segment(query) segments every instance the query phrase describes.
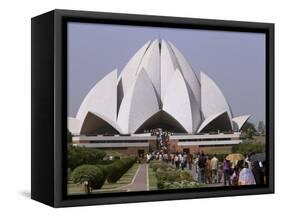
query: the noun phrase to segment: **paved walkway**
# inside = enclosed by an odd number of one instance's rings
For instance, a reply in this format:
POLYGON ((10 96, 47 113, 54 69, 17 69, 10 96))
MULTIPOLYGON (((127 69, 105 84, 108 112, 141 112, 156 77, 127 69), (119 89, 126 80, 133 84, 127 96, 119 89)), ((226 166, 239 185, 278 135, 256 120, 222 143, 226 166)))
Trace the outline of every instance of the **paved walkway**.
MULTIPOLYGON (((133 178, 131 183, 127 185, 120 188, 121 189, 129 192, 130 191, 148 191, 149 189, 149 185, 148 168, 149 164, 140 164, 133 178)), ((186 168, 184 169, 192 173, 194 180, 197 180, 197 175, 195 165, 192 165, 192 170, 190 170, 186 168)), ((218 183, 214 184, 207 184, 208 187, 212 187, 223 186, 223 183, 218 183)))
POLYGON ((123 188, 127 190, 128 191, 145 191, 149 190, 148 171, 148 164, 140 164, 138 170, 137 170, 135 175, 131 183, 123 188))

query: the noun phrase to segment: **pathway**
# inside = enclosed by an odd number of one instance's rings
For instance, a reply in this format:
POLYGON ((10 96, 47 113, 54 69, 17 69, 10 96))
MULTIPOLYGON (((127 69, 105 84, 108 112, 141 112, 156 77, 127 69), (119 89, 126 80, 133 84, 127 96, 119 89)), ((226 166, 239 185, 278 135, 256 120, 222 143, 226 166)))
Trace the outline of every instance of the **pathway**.
POLYGON ((131 184, 128 185, 123 188, 127 190, 128 191, 145 191, 149 190, 148 171, 148 164, 140 164, 138 170, 136 172, 135 176, 134 176, 132 181, 131 184))

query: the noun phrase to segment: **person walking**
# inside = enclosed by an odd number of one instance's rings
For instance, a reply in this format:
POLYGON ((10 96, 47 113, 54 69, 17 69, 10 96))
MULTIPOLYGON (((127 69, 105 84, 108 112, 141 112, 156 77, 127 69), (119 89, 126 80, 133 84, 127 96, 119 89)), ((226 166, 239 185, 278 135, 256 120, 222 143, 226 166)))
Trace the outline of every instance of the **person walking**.
POLYGON ((248 156, 247 154, 244 162, 244 168, 246 163, 247 165, 247 169, 248 167, 251 171, 252 167, 251 156, 249 153, 248 156))
POLYGON ((256 184, 259 185, 265 184, 264 183, 264 179, 262 171, 262 169, 261 169, 258 161, 254 161, 253 164, 252 172, 254 176, 256 184))
POLYGON ((197 176, 197 182, 200 182, 199 177, 199 169, 198 165, 199 157, 197 154, 195 157, 194 164, 195 168, 195 172, 197 176))
POLYGON ((235 166, 234 171, 231 177, 231 182, 232 186, 238 186, 238 183, 240 170, 238 166, 235 166))
POLYGON ((218 183, 218 176, 217 171, 218 173, 218 158, 216 156, 215 154, 211 160, 211 165, 212 181, 214 183, 218 183))
POLYGON ((238 185, 255 185, 256 183, 255 178, 252 172, 248 167, 249 166, 246 162, 244 165, 244 168, 240 171, 239 176, 238 185))
POLYGON ((171 164, 174 165, 175 161, 174 160, 174 156, 175 158, 174 154, 170 153, 172 154, 170 154, 171 164))
POLYGON ((206 159, 206 172, 205 177, 206 175, 206 180, 205 182, 209 184, 212 184, 212 173, 211 164, 211 160, 210 156, 207 156, 206 159))
POLYGON ((204 153, 205 152, 202 152, 199 158, 198 163, 198 179, 200 183, 205 183, 205 179, 206 165, 206 159, 204 153))
POLYGON ((179 158, 177 154, 176 154, 174 158, 175 165, 178 170, 179 168, 179 158))
POLYGON ((223 163, 223 167, 224 181, 224 185, 226 186, 228 182, 229 187, 231 184, 230 178, 231 168, 230 161, 226 159, 225 159, 223 163))
POLYGON ((192 169, 193 158, 191 154, 188 154, 187 160, 188 162, 189 170, 193 170, 192 169))
POLYGON ((218 183, 221 183, 222 182, 223 170, 223 164, 224 163, 220 162, 218 164, 218 169, 217 173, 218 179, 218 183))

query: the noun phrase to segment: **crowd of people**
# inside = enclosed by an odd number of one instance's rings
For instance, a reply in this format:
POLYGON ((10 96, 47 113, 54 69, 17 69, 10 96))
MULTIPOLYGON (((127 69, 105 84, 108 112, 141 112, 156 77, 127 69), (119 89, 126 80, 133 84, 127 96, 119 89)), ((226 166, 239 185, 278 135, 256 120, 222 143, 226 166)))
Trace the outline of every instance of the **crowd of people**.
POLYGON ((152 136, 156 136, 157 145, 157 149, 162 152, 167 152, 168 150, 168 146, 169 138, 172 134, 171 132, 164 130, 160 129, 162 128, 156 128, 158 129, 153 129, 148 131, 152 136))
POLYGON ((230 161, 226 157, 222 162, 218 160, 217 155, 209 156, 205 155, 203 151, 195 157, 195 163, 197 175, 198 182, 207 184, 222 183, 226 186, 251 185, 261 185, 265 183, 265 162, 253 161, 251 159, 251 155, 249 155, 243 160, 230 161))
POLYGON ((251 155, 247 156, 244 160, 240 160, 232 162, 225 158, 223 161, 219 161, 218 157, 215 155, 205 155, 204 152, 199 153, 195 154, 191 154, 183 152, 178 153, 169 153, 162 151, 148 153, 146 157, 147 163, 151 160, 160 160, 168 163, 174 165, 178 169, 184 170, 185 169, 191 170, 195 169, 195 172, 198 176, 194 178, 200 183, 211 184, 222 184, 226 186, 251 185, 261 185, 266 182, 265 177, 265 162, 253 161, 251 159, 251 155))
POLYGON ((226 158, 221 162, 216 155, 205 155, 203 151, 200 153, 195 154, 191 154, 183 152, 170 153, 168 149, 169 138, 172 134, 159 128, 151 130, 148 132, 157 137, 157 146, 158 151, 147 154, 146 158, 147 162, 154 159, 164 161, 173 165, 178 169, 182 170, 187 169, 191 171, 194 167, 197 175, 197 181, 201 183, 210 184, 218 184, 222 183, 226 186, 251 185, 261 185, 266 182, 265 167, 265 162, 255 161, 251 159, 251 154, 247 155, 245 159, 241 160, 230 161, 226 158))
POLYGON ((148 153, 146 157, 148 163, 151 160, 160 160, 169 163, 173 165, 178 169, 182 169, 183 171, 186 167, 187 168, 190 170, 192 169, 193 156, 184 152, 180 153, 169 153, 161 151, 157 152, 148 153))

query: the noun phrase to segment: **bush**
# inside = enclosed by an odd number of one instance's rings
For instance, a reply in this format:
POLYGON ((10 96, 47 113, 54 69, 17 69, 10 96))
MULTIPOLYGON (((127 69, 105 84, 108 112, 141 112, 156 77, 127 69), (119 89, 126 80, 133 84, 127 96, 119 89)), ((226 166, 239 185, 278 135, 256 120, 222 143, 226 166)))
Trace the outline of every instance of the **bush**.
POLYGON ((150 161, 150 168, 152 168, 154 172, 159 168, 163 169, 164 170, 168 168, 173 168, 173 166, 169 165, 165 162, 161 161, 150 161))
POLYGON ((113 163, 107 166, 108 171, 107 180, 110 183, 114 183, 118 181, 132 166, 136 161, 136 158, 134 157, 128 157, 130 158, 126 158, 114 161, 113 163))
POLYGON ((173 170, 169 168, 166 170, 164 170, 160 168, 158 168, 156 172, 156 176, 159 181, 175 182, 186 181, 193 181, 193 177, 192 176, 189 172, 180 170, 173 170))
POLYGON ((192 183, 197 183, 193 181, 193 177, 191 173, 187 171, 179 170, 163 161, 151 161, 150 164, 150 168, 152 168, 155 173, 157 180, 157 188, 160 189, 168 189, 187 188, 188 186, 192 186, 192 183))
POLYGON ((106 178, 102 170, 96 166, 92 165, 81 165, 74 170, 72 174, 72 178, 74 183, 79 183, 81 184, 86 181, 88 182, 88 186, 92 188, 93 189, 100 189, 103 185, 105 181, 106 178))
POLYGON ((106 155, 107 154, 103 151, 96 149, 82 147, 68 146, 68 167, 72 170, 76 168, 78 166, 85 164, 95 164, 99 161, 103 159, 106 155))
POLYGON ((120 160, 121 159, 120 156, 114 156, 114 160, 120 160))
POLYGON ((107 159, 105 160, 99 160, 95 163, 98 164, 103 165, 107 165, 111 164, 116 160, 111 160, 107 159))
POLYGON ((180 172, 179 176, 181 181, 193 181, 193 177, 191 173, 186 171, 180 171, 180 172))
POLYGON ((105 177, 106 178, 107 178, 109 171, 108 165, 98 164, 94 166, 98 167, 101 171, 102 171, 105 177))
POLYGON ((162 182, 160 186, 162 188, 159 188, 165 190, 172 189, 180 189, 195 188, 206 187, 206 185, 204 184, 199 183, 192 181, 183 181, 179 182, 162 182))

